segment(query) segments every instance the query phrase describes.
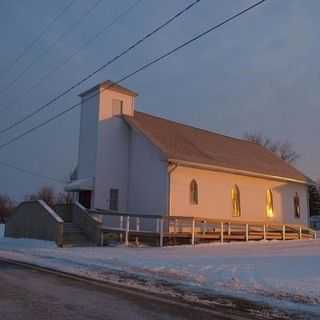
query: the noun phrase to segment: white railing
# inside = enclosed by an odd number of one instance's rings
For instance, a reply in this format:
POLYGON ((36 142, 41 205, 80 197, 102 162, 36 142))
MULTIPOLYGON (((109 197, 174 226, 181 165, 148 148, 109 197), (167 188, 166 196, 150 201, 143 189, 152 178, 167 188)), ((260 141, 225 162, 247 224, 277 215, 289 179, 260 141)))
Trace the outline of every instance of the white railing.
POLYGON ((149 215, 144 215, 104 210, 91 210, 92 213, 104 215, 104 223, 102 227, 102 233, 109 233, 116 232, 120 234, 120 239, 128 246, 130 237, 139 237, 148 236, 157 239, 160 246, 164 246, 164 241, 172 240, 175 244, 178 239, 188 240, 193 245, 202 241, 219 241, 222 243, 226 241, 236 240, 240 241, 261 240, 271 240, 276 239, 280 240, 301 239, 311 239, 316 237, 315 231, 302 225, 273 223, 250 221, 239 221, 231 220, 173 216, 149 215))

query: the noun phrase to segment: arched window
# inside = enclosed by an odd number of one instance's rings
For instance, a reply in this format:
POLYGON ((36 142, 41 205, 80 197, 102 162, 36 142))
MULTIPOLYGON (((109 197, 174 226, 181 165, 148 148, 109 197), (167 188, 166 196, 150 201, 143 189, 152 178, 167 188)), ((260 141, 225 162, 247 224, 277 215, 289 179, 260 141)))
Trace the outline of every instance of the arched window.
POLYGON ((298 193, 296 192, 293 200, 294 204, 294 214, 296 218, 300 218, 300 210, 301 212, 300 203, 300 199, 298 193))
POLYGON ((271 189, 269 189, 267 190, 266 199, 266 213, 268 218, 272 218, 274 214, 273 201, 273 195, 271 189))
POLYGON ((196 205, 198 204, 198 185, 196 181, 196 180, 193 179, 190 184, 190 200, 191 204, 196 205))
POLYGON ((238 186, 236 184, 232 189, 232 201, 233 211, 232 215, 235 217, 240 217, 241 215, 240 195, 240 191, 238 186))

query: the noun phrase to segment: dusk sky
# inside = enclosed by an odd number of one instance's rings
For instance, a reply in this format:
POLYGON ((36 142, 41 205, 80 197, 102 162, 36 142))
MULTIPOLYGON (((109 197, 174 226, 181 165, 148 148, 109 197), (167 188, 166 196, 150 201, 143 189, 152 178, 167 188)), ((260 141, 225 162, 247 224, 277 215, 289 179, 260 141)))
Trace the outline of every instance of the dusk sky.
MULTIPOLYGON (((219 29, 127 81, 123 85, 139 93, 136 109, 231 136, 240 137, 247 131, 260 132, 276 140, 290 142, 301 157, 295 165, 306 174, 315 179, 320 177, 320 152, 319 145, 320 111, 318 94, 320 77, 319 68, 319 22, 320 0, 268 0, 262 5, 219 29)), ((51 70, 60 65, 97 33, 108 25, 137 0, 75 0, 69 8, 19 61, 11 67, 12 63, 70 1, 28 0, 0 0, 0 36, 1 40, 0 61, 0 130, 35 109, 66 89, 188 5, 193 0, 142 0, 126 15, 67 63, 49 76, 44 76, 51 70), (31 67, 13 85, 9 84, 32 63, 31 67), (97 1, 98 4, 88 16, 81 18, 97 1)), ((145 63, 255 2, 246 0, 202 0, 187 13, 163 30, 121 59, 29 121, 0 136, 0 144, 79 101, 78 94, 105 79, 116 81, 145 63)), ((60 179, 67 179, 77 162, 79 127, 79 108, 62 118, 0 150, 0 160, 22 168, 60 179)), ((0 191, 18 199, 44 185, 53 185, 57 190, 62 188, 61 184, 0 166, 0 191)))

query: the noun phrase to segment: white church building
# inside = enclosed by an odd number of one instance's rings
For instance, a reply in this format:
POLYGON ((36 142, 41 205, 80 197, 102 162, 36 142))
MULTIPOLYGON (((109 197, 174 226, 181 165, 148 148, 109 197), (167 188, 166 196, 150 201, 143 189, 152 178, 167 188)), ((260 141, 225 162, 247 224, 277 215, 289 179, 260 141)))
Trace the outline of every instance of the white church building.
POLYGON ((154 214, 180 216, 204 217, 220 219, 308 225, 309 221, 308 194, 306 177, 296 169, 265 148, 254 143, 226 136, 140 112, 135 109, 135 99, 138 94, 108 80, 79 95, 82 99, 78 165, 76 179, 66 186, 65 190, 76 193, 80 203, 89 208, 108 209, 145 214, 154 214))

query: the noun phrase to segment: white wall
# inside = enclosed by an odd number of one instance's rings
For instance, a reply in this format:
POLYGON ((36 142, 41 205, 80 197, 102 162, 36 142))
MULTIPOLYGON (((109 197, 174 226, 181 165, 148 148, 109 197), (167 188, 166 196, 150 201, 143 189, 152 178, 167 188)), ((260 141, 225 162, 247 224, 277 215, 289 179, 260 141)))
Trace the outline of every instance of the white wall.
POLYGON ((129 188, 129 197, 128 208, 130 211, 147 214, 167 214, 168 196, 168 186, 167 161, 158 149, 145 137, 140 133, 132 129, 132 132, 130 141, 129 188))
POLYGON ((94 207, 102 209, 105 208, 109 208, 109 193, 111 188, 119 189, 119 210, 127 210, 128 173, 129 160, 128 156, 129 142, 129 136, 130 132, 128 127, 124 120, 119 117, 113 117, 99 122, 98 139, 99 143, 97 153, 96 172, 94 200, 94 207))
POLYGON ((109 203, 107 202, 110 188, 114 188, 119 189, 119 210, 123 210, 132 212, 150 214, 163 214, 167 213, 167 206, 168 202, 167 197, 168 184, 167 171, 167 163, 158 149, 154 147, 152 143, 140 133, 128 126, 126 122, 120 117, 113 117, 100 122, 98 137, 100 141, 97 153, 97 165, 94 198, 94 207, 99 208, 108 208, 109 203))
POLYGON ((170 215, 194 216, 216 218, 253 221, 263 221, 282 222, 307 225, 309 211, 308 207, 307 186, 295 183, 288 183, 271 180, 212 171, 183 167, 178 167, 173 171, 171 176, 170 208, 170 215), (232 217, 232 212, 231 189, 236 184, 239 186, 241 198, 241 217, 232 217), (199 191, 199 205, 192 205, 190 202, 189 186, 192 179, 197 180, 199 191), (274 206, 274 218, 266 218, 266 193, 268 188, 272 189, 274 206), (297 191, 300 197, 301 213, 301 219, 294 218, 294 211, 293 198, 297 191))
POLYGON ((95 169, 95 185, 93 207, 102 209, 109 208, 109 197, 111 188, 119 189, 119 210, 127 210, 128 175, 129 157, 128 159, 129 137, 130 131, 126 123, 118 115, 114 116, 112 113, 112 100, 115 99, 123 101, 123 114, 132 115, 134 111, 134 97, 114 90, 108 89, 100 92, 99 99, 97 139, 97 155, 95 169))
POLYGON ((133 116, 134 110, 135 97, 123 91, 112 88, 105 90, 100 87, 100 94, 93 98, 84 102, 87 97, 93 95, 92 91, 87 92, 83 97, 83 102, 81 110, 81 123, 79 149, 79 178, 95 177, 94 191, 92 193, 92 208, 109 208, 110 188, 119 189, 119 210, 131 211, 140 213, 161 214, 167 213, 168 201, 168 193, 167 164, 161 153, 142 134, 135 131, 118 115, 112 114, 112 99, 122 100, 122 113, 129 116, 133 116))
POLYGON ((133 96, 129 95, 110 89, 104 90, 106 89, 100 89, 104 91, 100 91, 99 100, 99 122, 103 121, 113 116, 112 111, 112 101, 113 99, 122 100, 123 102, 123 114, 132 116, 134 111, 134 105, 135 99, 133 96))
POLYGON ((100 97, 96 96, 88 100, 82 99, 81 113, 80 118, 80 135, 79 139, 78 172, 78 179, 84 178, 95 177, 96 158, 97 138, 98 112, 98 103, 100 97))
POLYGON ((120 116, 112 114, 112 99, 122 100, 122 113, 128 116, 133 116, 134 110, 135 97, 122 91, 111 88, 106 90, 97 88, 101 93, 94 98, 85 101, 87 97, 93 95, 92 90, 83 96, 81 112, 81 123, 79 149, 79 178, 95 177, 94 191, 92 193, 92 207, 101 209, 109 207, 110 188, 119 189, 119 210, 131 211, 139 213, 162 214, 167 213, 168 201, 168 194, 167 163, 158 149, 156 149, 150 141, 141 134, 132 129, 120 116))

